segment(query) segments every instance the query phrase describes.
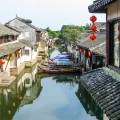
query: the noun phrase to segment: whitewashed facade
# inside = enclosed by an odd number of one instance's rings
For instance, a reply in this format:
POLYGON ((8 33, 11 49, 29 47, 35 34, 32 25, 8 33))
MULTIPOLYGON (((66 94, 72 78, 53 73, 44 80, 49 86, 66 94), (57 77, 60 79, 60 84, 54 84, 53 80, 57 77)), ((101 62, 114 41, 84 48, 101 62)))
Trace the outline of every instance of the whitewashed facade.
POLYGON ((35 43, 36 41, 36 29, 32 27, 31 28, 31 23, 26 23, 24 22, 20 19, 18 18, 20 17, 16 17, 16 18, 7 23, 7 25, 8 25, 12 27, 16 28, 20 30, 22 35, 26 37, 28 37, 30 42, 35 43))

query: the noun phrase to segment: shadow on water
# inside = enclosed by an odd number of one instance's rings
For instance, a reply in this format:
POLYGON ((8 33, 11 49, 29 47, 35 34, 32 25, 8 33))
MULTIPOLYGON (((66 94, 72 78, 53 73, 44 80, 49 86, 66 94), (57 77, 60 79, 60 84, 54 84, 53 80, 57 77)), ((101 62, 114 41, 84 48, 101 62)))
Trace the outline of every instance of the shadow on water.
POLYGON ((76 96, 77 96, 80 102, 80 104, 81 102, 84 107, 87 113, 91 115, 92 116, 96 116, 98 120, 103 120, 103 111, 98 107, 100 106, 97 106, 95 102, 90 95, 83 86, 79 83, 78 91, 76 92, 76 96))
POLYGON ((35 99, 39 96, 42 89, 41 82, 39 79, 38 81, 36 77, 35 79, 35 71, 32 70, 34 69, 26 69, 16 80, 12 85, 8 87, 4 87, 0 88, 0 120, 12 120, 14 115, 15 115, 16 111, 19 111, 20 108, 28 104, 32 104, 35 99))

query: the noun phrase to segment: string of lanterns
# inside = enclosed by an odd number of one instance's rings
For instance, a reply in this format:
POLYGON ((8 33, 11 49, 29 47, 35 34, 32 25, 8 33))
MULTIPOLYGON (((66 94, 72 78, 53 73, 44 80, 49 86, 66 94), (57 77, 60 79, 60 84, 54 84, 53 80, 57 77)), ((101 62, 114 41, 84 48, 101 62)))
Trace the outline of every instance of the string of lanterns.
POLYGON ((90 30, 92 30, 92 33, 88 36, 90 40, 93 40, 91 41, 96 40, 97 36, 96 37, 95 31, 97 30, 97 26, 95 26, 95 21, 96 23, 97 17, 96 16, 92 16, 91 18, 90 16, 90 20, 92 23, 91 27, 90 25, 90 30))
POLYGON ((5 64, 5 60, 1 58, 0 61, 0 65, 1 65, 5 64))
MULTIPOLYGON (((13 53, 10 54, 2 58, 0 58, 0 65, 1 65, 5 64, 5 60, 9 61, 11 58, 13 54, 13 53)), ((17 50, 16 52, 17 58, 20 58, 20 55, 22 55, 21 50, 17 50)))
POLYGON ((78 50, 82 53, 83 52, 85 56, 90 57, 92 56, 92 52, 88 50, 83 50, 85 49, 81 48, 78 50))

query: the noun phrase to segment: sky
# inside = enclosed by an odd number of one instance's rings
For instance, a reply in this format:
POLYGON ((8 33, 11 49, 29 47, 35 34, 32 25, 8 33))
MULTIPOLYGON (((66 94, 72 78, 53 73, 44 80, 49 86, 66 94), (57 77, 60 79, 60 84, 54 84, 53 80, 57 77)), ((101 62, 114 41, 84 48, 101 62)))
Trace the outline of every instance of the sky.
MULTIPOLYGON (((90 14, 88 11, 88 6, 93 3, 93 0, 1 0, 0 13, 0 21, 1 23, 5 23, 10 20, 14 18, 15 18, 16 14, 20 17, 31 19, 33 23, 32 24, 37 26, 41 28, 45 28, 49 27, 54 30, 60 30, 62 26, 62 25, 66 25, 70 24, 75 25, 85 25, 86 23, 90 23, 89 19, 93 14, 90 14)), ((105 15, 101 14, 95 14, 97 16, 98 20, 98 22, 104 22, 105 20, 105 15)))

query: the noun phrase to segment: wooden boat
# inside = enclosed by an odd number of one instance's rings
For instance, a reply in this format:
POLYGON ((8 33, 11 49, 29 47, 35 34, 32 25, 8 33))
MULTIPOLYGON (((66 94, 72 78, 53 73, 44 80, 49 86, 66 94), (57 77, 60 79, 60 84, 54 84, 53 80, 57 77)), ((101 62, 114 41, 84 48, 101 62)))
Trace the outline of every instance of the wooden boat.
POLYGON ((81 69, 78 67, 62 67, 64 68, 60 67, 56 67, 52 68, 48 66, 38 66, 38 73, 44 73, 55 74, 68 73, 81 73, 81 69))

